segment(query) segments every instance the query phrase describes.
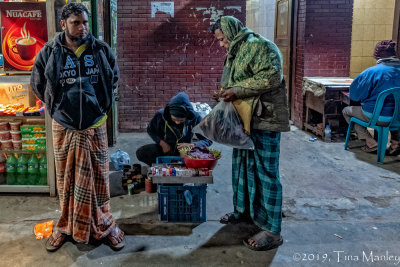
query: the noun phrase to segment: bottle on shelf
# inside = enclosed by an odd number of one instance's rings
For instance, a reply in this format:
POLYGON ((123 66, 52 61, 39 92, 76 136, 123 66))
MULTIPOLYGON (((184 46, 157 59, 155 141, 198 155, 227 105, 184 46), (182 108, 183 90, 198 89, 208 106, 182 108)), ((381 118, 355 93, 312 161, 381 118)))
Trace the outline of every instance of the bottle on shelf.
POLYGON ((39 173, 39 161, 36 155, 34 154, 32 154, 28 161, 28 181, 30 185, 39 185, 40 176, 39 173))
POLYGON ((34 154, 33 153, 28 162, 28 173, 31 174, 38 174, 39 172, 39 161, 36 155, 34 154))
POLYGON ((327 124, 325 129, 324 132, 324 138, 325 142, 331 142, 331 129, 329 125, 327 124))
POLYGON ((6 172, 9 173, 16 173, 17 171, 17 167, 18 161, 16 157, 15 157, 13 153, 12 152, 8 158, 7 157, 6 166, 6 172))
POLYGON ((40 174, 47 174, 47 159, 45 154, 44 153, 40 160, 39 165, 39 170, 40 174))
POLYGON ((22 174, 26 174, 28 170, 28 161, 25 155, 26 154, 21 154, 18 159, 17 169, 17 173, 22 174))

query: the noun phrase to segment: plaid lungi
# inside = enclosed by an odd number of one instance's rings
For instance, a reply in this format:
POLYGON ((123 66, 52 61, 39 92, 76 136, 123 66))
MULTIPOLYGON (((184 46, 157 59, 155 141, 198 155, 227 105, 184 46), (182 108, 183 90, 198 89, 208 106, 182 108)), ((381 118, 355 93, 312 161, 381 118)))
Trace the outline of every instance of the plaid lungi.
POLYGON ((264 130, 252 130, 251 137, 255 146, 255 150, 233 149, 232 166, 233 201, 235 212, 250 215, 255 224, 261 228, 275 234, 279 234, 281 230, 282 212, 282 187, 280 182, 279 173, 280 132, 275 132, 264 130))
POLYGON ((106 126, 105 122, 99 128, 90 128, 86 130, 74 130, 68 129, 53 120, 52 125, 53 140, 57 186, 62 214, 56 226, 56 229, 68 235, 72 235, 74 241, 88 243, 90 235, 97 239, 101 239, 108 235, 114 226, 115 222, 112 216, 110 206, 109 178, 108 171, 108 150, 106 126))

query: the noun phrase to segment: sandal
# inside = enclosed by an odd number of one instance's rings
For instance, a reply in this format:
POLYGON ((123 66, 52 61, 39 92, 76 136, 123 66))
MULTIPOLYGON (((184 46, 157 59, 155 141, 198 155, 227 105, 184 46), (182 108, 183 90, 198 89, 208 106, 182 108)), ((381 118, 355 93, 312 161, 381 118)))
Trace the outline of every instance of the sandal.
POLYGON ((363 145, 365 146, 361 147, 361 150, 367 153, 375 153, 377 150, 377 146, 373 147, 372 148, 367 146, 368 145, 363 145))
POLYGON ((386 152, 386 155, 391 156, 396 156, 400 155, 400 147, 394 149, 390 147, 389 148, 386 152))
POLYGON ((47 251, 51 252, 55 252, 57 250, 65 243, 67 236, 66 234, 62 233, 59 231, 55 231, 47 240, 45 246, 47 251), (50 240, 56 240, 54 241, 59 243, 57 244, 59 245, 55 246, 51 244, 50 240))
POLYGON ((243 244, 248 248, 255 251, 264 251, 273 249, 278 247, 283 244, 283 240, 281 236, 279 240, 274 240, 274 238, 266 234, 265 231, 262 231, 248 239, 252 239, 255 243, 255 245, 251 245, 248 241, 249 240, 243 240, 243 244))
POLYGON ((224 215, 224 216, 220 218, 220 223, 223 224, 237 224, 243 222, 252 223, 252 221, 250 217, 248 216, 246 216, 241 213, 232 212, 224 215))
POLYGON ((116 251, 121 250, 125 245, 125 239, 124 232, 117 226, 115 226, 113 230, 106 236, 106 242, 110 247, 112 249, 116 251), (119 241, 117 241, 121 238, 123 238, 119 241))

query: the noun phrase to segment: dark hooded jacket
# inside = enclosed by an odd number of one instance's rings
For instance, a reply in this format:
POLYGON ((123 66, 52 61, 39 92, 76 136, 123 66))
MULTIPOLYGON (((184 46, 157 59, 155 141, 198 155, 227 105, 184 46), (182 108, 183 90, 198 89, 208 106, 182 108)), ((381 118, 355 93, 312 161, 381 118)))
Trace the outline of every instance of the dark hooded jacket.
MULTIPOLYGON (((164 109, 158 110, 150 122, 146 130, 151 137, 158 145, 162 139, 174 149, 178 143, 192 143, 193 134, 192 130, 202 119, 201 117, 193 108, 186 93, 180 92, 171 99, 164 109), (185 107, 188 112, 188 115, 185 122, 177 126, 171 119, 169 108, 172 105, 181 105, 185 107)), ((196 146, 201 147, 210 146, 213 142, 200 135, 197 135, 199 141, 194 143, 196 146)))
POLYGON ((31 86, 37 97, 46 104, 46 108, 53 119, 65 127, 70 129, 81 130, 89 128, 101 119, 111 108, 113 92, 118 87, 119 70, 114 56, 109 46, 104 42, 97 40, 89 33, 87 45, 85 50, 79 58, 75 54, 72 50, 68 49, 65 45, 65 33, 61 33, 45 45, 37 55, 31 77, 31 86))

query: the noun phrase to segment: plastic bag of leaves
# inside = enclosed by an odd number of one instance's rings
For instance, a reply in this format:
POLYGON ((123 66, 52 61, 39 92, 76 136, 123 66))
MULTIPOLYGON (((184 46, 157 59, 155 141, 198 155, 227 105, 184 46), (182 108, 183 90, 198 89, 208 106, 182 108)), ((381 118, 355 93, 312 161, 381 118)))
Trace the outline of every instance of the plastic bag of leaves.
POLYGON ((193 133, 199 134, 213 141, 230 146, 235 148, 244 149, 254 150, 254 144, 249 135, 244 132, 242 122, 232 102, 228 102, 220 101, 210 112, 198 125, 193 128, 193 133))

